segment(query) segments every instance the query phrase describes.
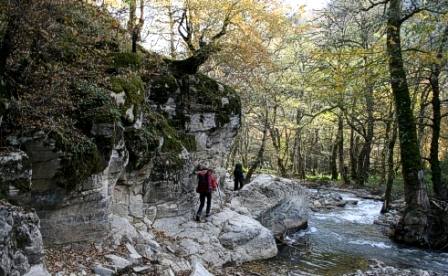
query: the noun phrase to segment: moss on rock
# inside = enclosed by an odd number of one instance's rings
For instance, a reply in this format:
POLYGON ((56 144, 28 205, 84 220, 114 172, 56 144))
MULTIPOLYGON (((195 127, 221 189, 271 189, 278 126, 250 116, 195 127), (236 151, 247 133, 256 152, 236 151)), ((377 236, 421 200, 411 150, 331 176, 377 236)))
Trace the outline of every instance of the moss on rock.
POLYGON ((135 69, 140 67, 141 66, 143 61, 143 57, 142 55, 138 53, 126 52, 116 52, 110 54, 111 64, 113 67, 117 68, 130 67, 135 69))
POLYGON ((98 173, 105 169, 107 164, 103 158, 97 146, 92 139, 84 136, 80 136, 75 133, 70 132, 66 130, 61 130, 57 131, 52 131, 49 136, 56 141, 55 145, 57 150, 62 152, 62 159, 61 163, 62 167, 55 177, 56 184, 68 190, 71 190, 75 188, 79 182, 94 174, 98 173))
POLYGON ((170 97, 175 97, 175 93, 179 86, 174 76, 170 74, 166 74, 159 76, 155 77, 151 82, 150 97, 151 100, 158 104, 163 104, 167 102, 170 97))
POLYGON ((74 84, 72 95, 77 103, 75 110, 75 115, 77 119, 77 126, 84 130, 86 132, 90 132, 93 124, 106 123, 114 123, 119 122, 121 113, 113 101, 110 96, 110 91, 104 88, 99 87, 86 81, 79 81, 74 84))

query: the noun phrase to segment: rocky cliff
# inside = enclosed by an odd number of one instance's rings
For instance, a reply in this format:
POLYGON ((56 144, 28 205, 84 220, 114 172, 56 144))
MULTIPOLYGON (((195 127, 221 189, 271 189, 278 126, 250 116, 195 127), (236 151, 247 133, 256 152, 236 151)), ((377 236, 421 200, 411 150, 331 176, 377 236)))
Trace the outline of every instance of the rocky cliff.
MULTIPOLYGON (((117 22, 103 11, 91 6, 73 2, 61 4, 51 1, 37 1, 22 12, 28 17, 13 34, 14 47, 9 54, 3 78, 0 97, 7 109, 1 111, 0 138, 0 185, 2 197, 15 204, 35 208, 41 222, 41 229, 45 244, 103 240, 108 235, 113 214, 128 218, 132 222, 181 215, 191 211, 194 203, 194 166, 201 163, 219 170, 224 164, 224 159, 240 125, 240 101, 234 90, 227 86, 200 74, 193 75, 172 73, 161 58, 142 49, 137 53, 128 53, 128 38, 117 22)), ((8 32, 8 24, 1 24, 0 32, 8 32)))

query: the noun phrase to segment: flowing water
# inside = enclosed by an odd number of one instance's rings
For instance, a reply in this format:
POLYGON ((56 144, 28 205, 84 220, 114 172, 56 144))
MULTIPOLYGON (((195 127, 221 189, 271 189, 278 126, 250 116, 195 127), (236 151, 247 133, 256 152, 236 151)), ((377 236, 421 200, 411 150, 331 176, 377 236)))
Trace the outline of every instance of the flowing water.
POLYGON ((343 199, 358 199, 358 204, 349 206, 326 213, 312 213, 309 219, 309 226, 307 230, 301 231, 287 238, 292 245, 280 247, 278 256, 268 262, 268 267, 276 267, 276 273, 294 275, 339 275, 359 269, 366 269, 368 265, 368 260, 376 259, 394 267, 407 268, 411 267, 434 271, 448 275, 448 253, 434 252, 401 246, 394 243, 383 233, 383 228, 372 223, 379 216, 382 203, 378 201, 357 198, 354 194, 342 193, 343 199))

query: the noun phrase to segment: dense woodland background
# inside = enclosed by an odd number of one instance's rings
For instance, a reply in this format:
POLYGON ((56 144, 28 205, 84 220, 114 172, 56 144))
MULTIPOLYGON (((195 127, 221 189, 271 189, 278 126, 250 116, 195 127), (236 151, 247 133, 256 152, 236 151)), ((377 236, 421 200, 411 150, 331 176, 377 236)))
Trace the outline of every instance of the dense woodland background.
MULTIPOLYGON (((256 170, 276 173, 283 176, 312 179, 339 180, 344 184, 369 185, 384 191, 387 183, 394 183, 393 191, 403 191, 397 124, 387 51, 388 6, 392 1, 361 1, 329 0, 327 6, 311 15, 304 12, 304 6, 291 7, 280 1, 209 1, 205 0, 165 1, 103 1, 99 4, 112 11, 125 24, 136 40, 174 59, 193 57, 205 49, 208 57, 200 70, 239 89, 243 102, 244 124, 229 159, 229 168, 240 161, 250 174, 256 170)), ((432 192, 432 182, 446 184, 448 175, 447 146, 448 111, 446 63, 448 43, 448 7, 445 1, 414 1, 401 2, 401 51, 408 84, 411 108, 426 182, 432 192)))

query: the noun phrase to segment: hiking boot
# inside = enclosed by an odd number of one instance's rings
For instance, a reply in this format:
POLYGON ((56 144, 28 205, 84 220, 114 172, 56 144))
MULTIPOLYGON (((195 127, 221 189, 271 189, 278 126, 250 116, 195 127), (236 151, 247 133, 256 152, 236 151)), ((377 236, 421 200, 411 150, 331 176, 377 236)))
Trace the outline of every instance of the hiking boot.
POLYGON ((195 220, 196 222, 200 222, 200 216, 198 215, 196 215, 195 220))

